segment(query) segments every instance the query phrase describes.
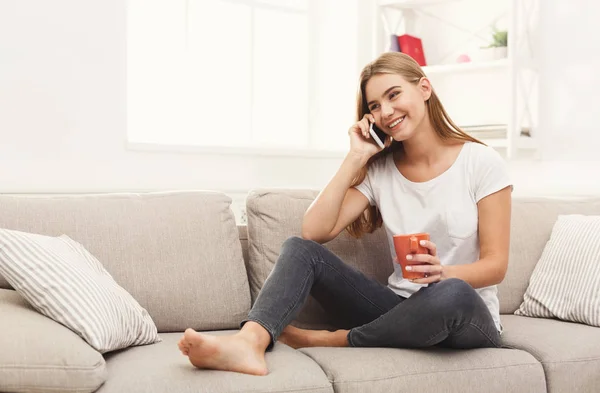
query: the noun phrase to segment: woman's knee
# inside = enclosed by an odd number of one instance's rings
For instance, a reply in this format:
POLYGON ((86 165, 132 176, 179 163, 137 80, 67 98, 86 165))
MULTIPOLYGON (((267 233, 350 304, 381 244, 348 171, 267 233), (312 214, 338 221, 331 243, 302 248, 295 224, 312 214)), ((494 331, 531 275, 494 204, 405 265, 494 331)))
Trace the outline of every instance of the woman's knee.
POLYGON ((295 247, 304 246, 307 241, 307 240, 299 236, 289 236, 283 243, 283 247, 295 247))
POLYGON ((312 261, 314 257, 320 253, 323 247, 322 245, 311 240, 308 240, 298 236, 292 236, 285 240, 282 246, 281 255, 291 256, 296 260, 299 256, 301 260, 312 261))
POLYGON ((472 293, 475 290, 467 282, 461 279, 457 278, 451 278, 438 282, 437 285, 439 290, 444 291, 447 295, 463 294, 463 295, 472 293))
POLYGON ((291 236, 286 239, 283 244, 281 248, 288 249, 296 249, 309 250, 319 248, 323 246, 318 243, 314 242, 315 241, 305 239, 299 236, 291 236))
POLYGON ((482 301, 478 293, 474 290, 472 286, 463 280, 456 278, 451 278, 440 282, 436 285, 438 293, 437 299, 441 307, 446 310, 452 310, 453 312, 472 313, 482 301))
POLYGON ((280 262, 284 261, 289 261, 292 263, 297 263, 299 262, 308 264, 313 268, 323 264, 332 267, 334 267, 345 264, 342 260, 321 244, 311 240, 307 240, 297 236, 292 236, 284 241, 280 257, 280 262))

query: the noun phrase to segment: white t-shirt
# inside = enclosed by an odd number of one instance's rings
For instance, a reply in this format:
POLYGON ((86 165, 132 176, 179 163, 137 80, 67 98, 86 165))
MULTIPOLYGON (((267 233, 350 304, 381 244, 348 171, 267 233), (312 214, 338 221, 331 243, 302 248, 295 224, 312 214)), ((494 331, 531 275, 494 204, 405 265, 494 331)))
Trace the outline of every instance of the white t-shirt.
MULTIPOLYGON (((477 203, 483 198, 506 187, 511 186, 505 162, 493 148, 475 142, 467 142, 463 146, 456 160, 450 168, 435 178, 425 182, 412 182, 405 178, 397 168, 391 154, 377 161, 370 166, 364 181, 355 187, 368 198, 371 205, 376 205, 381 212, 390 247, 391 262, 394 266, 394 271, 388 280, 388 287, 401 296, 408 297, 425 285, 412 283, 402 277, 401 267, 392 261, 395 254, 392 235, 427 232, 437 247, 438 255, 442 265, 455 265, 472 263, 478 260, 480 256, 477 203)), ((497 328, 501 332, 497 286, 476 289, 490 311, 497 328)))

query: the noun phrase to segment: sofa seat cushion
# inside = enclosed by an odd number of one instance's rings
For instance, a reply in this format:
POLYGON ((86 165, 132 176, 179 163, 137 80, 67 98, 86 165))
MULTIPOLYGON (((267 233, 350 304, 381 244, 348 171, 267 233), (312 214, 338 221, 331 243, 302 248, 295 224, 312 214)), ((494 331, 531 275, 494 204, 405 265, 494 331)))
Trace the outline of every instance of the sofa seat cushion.
MULTIPOLYGON (((175 392, 180 393, 217 392, 221 393, 234 392, 302 392, 333 393, 332 388, 322 369, 306 355, 278 342, 272 351, 267 353, 266 358, 269 374, 265 376, 254 376, 230 372, 196 369, 189 362, 188 358, 180 353, 177 344, 183 333, 161 333, 162 342, 151 346, 135 347, 106 355, 109 379, 97 393, 158 393, 175 392)), ((217 335, 231 334, 236 331, 207 332, 217 335)))
POLYGON ((106 364, 101 354, 92 348, 74 332, 35 311, 15 290, 0 289, 0 391, 17 393, 24 392, 42 393, 47 392, 75 392, 79 393, 94 392, 107 378, 106 364))
POLYGON ((548 385, 548 392, 567 392, 571 391, 584 392, 597 392, 600 385, 600 328, 581 324, 550 319, 533 318, 511 315, 501 315, 501 320, 504 327, 503 340, 505 345, 524 350, 532 354, 544 367, 548 385))
POLYGON ((462 393, 467 392, 546 392, 546 388, 543 370, 540 363, 532 356, 524 351, 509 349, 491 349, 453 350, 438 348, 423 350, 380 348, 306 348, 299 350, 308 355, 321 366, 331 381, 336 393, 349 393, 430 392, 462 393))

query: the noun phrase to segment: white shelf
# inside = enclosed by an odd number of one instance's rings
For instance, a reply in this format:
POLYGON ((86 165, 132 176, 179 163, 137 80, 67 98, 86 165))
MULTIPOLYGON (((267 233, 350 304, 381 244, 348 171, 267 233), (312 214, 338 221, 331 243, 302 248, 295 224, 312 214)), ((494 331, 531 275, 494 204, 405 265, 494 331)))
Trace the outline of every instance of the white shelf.
POLYGON ((472 62, 451 64, 435 65, 421 67, 427 76, 438 74, 453 73, 462 72, 483 71, 499 69, 506 69, 508 72, 508 67, 509 63, 507 58, 497 60, 481 62, 474 61, 472 62))
POLYGON ((393 8, 402 10, 411 9, 432 5, 437 5, 445 3, 455 2, 461 0, 379 0, 378 5, 381 7, 393 8))
MULTIPOLYGON (((482 140, 494 147, 504 149, 508 158, 515 157, 519 150, 536 151, 538 139, 520 135, 524 120, 529 124, 533 123, 532 117, 535 110, 529 84, 530 80, 535 80, 536 64, 528 59, 535 59, 532 53, 516 58, 514 53, 531 52, 521 48, 529 47, 530 39, 535 36, 535 27, 532 22, 532 16, 539 12, 539 4, 542 0, 500 0, 508 3, 508 18, 510 22, 509 48, 515 48, 508 51, 508 58, 487 61, 482 59, 466 63, 442 64, 434 64, 422 67, 426 75, 443 90, 456 91, 461 81, 466 78, 468 83, 485 83, 489 81, 497 88, 501 98, 506 95, 508 113, 504 115, 497 112, 475 114, 471 117, 466 111, 461 118, 464 122, 506 122, 501 128, 505 132, 499 132, 497 125, 488 124, 483 131, 489 131, 482 140), (526 71, 534 71, 524 79, 521 74, 526 71)), ((453 9, 448 13, 447 18, 463 19, 457 16, 468 12, 469 4, 458 4, 463 0, 375 0, 377 7, 374 23, 376 30, 376 49, 379 55, 389 49, 390 34, 397 34, 401 24, 405 33, 418 35, 417 20, 436 6, 442 8, 435 13, 441 20, 446 17, 444 10, 453 9)), ((465 30, 452 22, 447 22, 460 30, 465 30)), ((460 109, 468 109, 464 104, 460 109)))

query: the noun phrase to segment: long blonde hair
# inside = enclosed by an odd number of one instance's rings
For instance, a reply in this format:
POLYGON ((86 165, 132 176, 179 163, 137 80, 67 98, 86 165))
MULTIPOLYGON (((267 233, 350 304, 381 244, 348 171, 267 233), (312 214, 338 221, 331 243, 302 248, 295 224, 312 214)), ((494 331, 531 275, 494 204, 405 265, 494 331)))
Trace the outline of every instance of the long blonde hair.
MULTIPOLYGON (((359 88, 357 94, 357 121, 363 118, 369 111, 366 99, 365 88, 369 80, 374 76, 380 74, 396 74, 400 75, 409 82, 416 85, 426 75, 416 61, 406 54, 395 52, 386 52, 364 67, 361 73, 359 88)), ((470 142, 483 143, 464 132, 451 120, 433 89, 431 95, 425 103, 427 109, 426 113, 436 134, 444 141, 451 140, 470 142)), ((376 206, 369 206, 357 219, 346 228, 351 236, 358 238, 367 233, 371 233, 381 226, 383 222, 380 212, 376 206)), ((353 181, 352 186, 358 185, 365 179, 369 166, 374 162, 402 148, 402 143, 392 140, 391 144, 371 157, 353 181)))

